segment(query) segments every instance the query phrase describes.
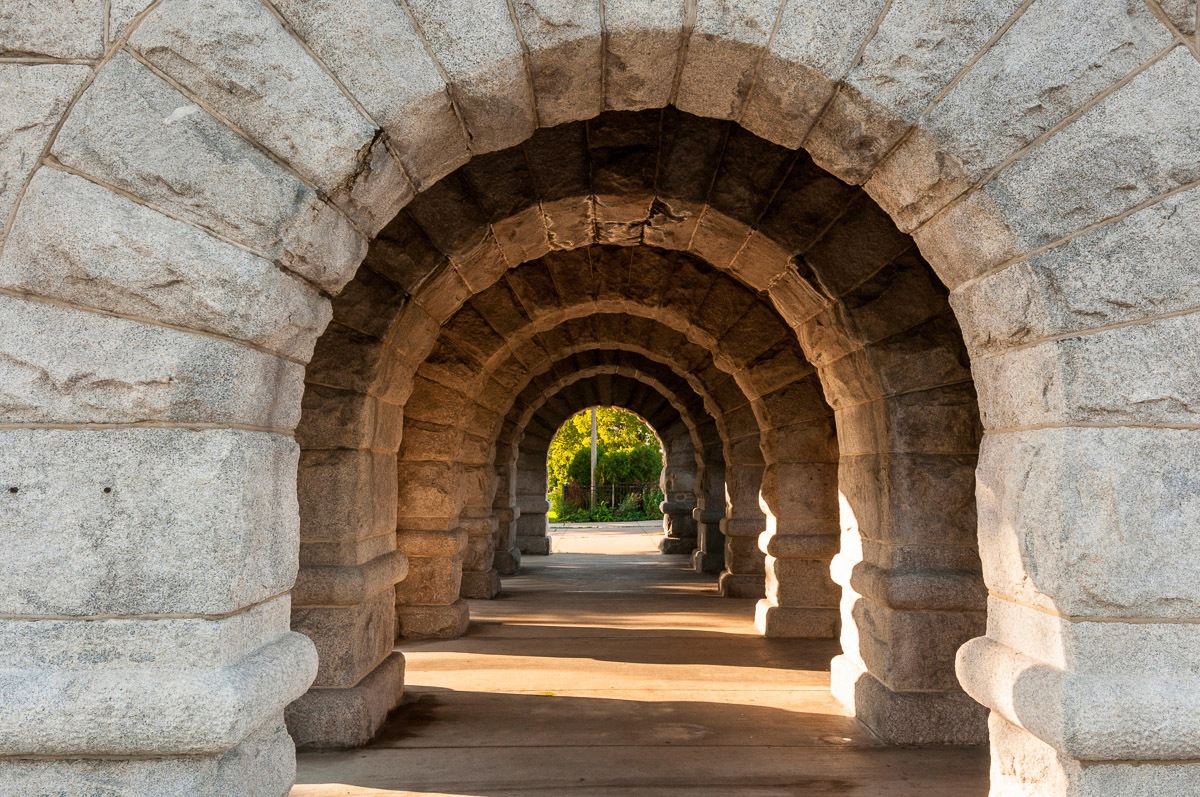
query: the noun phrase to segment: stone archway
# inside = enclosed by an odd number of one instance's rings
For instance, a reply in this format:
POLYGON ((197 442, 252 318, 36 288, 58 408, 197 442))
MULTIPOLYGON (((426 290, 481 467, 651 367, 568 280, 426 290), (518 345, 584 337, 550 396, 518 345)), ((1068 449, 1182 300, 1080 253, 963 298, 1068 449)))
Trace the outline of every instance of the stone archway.
MULTIPOLYGON (((1188 628, 1197 602, 1192 556, 1194 454, 1191 237, 1196 221, 1193 104, 1199 86, 1194 18, 1178 3, 1013 4, 967 15, 925 5, 864 2, 833 12, 812 3, 688 16, 682 3, 644 14, 623 6, 557 26, 552 8, 522 4, 514 22, 504 4, 479 3, 471 15, 440 3, 379 4, 363 0, 333 5, 159 2, 143 8, 94 4, 14 23, 3 43, 21 99, 0 201, 7 218, 0 261, 8 335, 0 472, 6 482, 4 604, 14 691, 29 697, 3 711, 5 776, 15 787, 118 775, 126 792, 280 793, 290 780, 290 747, 279 716, 317 672, 312 646, 288 630, 287 593, 296 572, 295 428, 304 361, 329 312, 324 296, 348 282, 372 237, 410 197, 473 156, 520 143, 539 125, 593 117, 602 110, 675 106, 702 116, 737 119, 746 130, 811 154, 816 164, 865 189, 916 242, 945 285, 969 347, 985 430, 978 467, 979 535, 990 599, 988 631, 959 654, 959 678, 991 711, 995 794, 1122 794, 1196 790, 1194 738, 1188 628), (181 659, 164 635, 204 645, 206 655, 181 659), (102 665, 74 653, 97 645, 113 652, 102 665), (927 49, 916 42, 929 29, 953 31, 927 49), (1082 29, 1096 35, 1068 41, 1048 32, 1082 29)), ((900 600, 903 582, 877 585, 900 600)))

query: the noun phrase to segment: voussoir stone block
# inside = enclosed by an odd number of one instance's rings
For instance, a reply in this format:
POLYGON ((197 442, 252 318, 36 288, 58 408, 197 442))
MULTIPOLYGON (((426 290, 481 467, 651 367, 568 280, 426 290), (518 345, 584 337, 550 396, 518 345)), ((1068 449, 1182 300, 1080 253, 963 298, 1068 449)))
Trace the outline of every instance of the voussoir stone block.
POLYGON ((841 79, 849 68, 858 49, 875 23, 884 4, 883 0, 871 0, 848 7, 829 0, 798 4, 788 3, 783 10, 775 35, 767 52, 740 122, 754 133, 780 145, 792 148, 800 145, 834 91, 834 81, 841 79))
MULTIPOLYGON (((353 187, 354 179, 364 167, 375 133, 373 125, 363 118, 330 78, 264 5, 230 0, 164 0, 130 38, 129 44, 149 61, 314 182, 337 202, 353 187)), ((397 193, 404 180, 397 172, 393 193, 397 193)), ((390 220, 397 207, 382 222, 390 220)))
POLYGON ((1072 232, 1113 217, 1141 203, 1200 178, 1200 166, 1193 157, 1199 139, 1194 123, 1184 107, 1200 100, 1200 62, 1182 46, 1149 67, 1045 143, 1003 171, 984 189, 1028 248, 1042 246, 1072 232))
MULTIPOLYGON (((0 85, 5 86, 6 100, 0 112, 0 218, 7 219, 17 201, 18 195, 42 154, 54 126, 62 116, 71 98, 79 90, 91 69, 86 65, 48 64, 33 65, 19 64, 0 64, 0 85)), ((31 10, 51 4, 32 3, 24 6, 24 14, 36 13, 31 10)), ((0 17, 6 24, 14 21, 3 17, 13 13, 10 7, 0 11, 0 17)), ((9 44, 0 32, 0 53, 9 44)), ((12 30, 4 25, 0 25, 0 30, 12 30)))
POLYGON ((276 0, 275 7, 382 127, 411 178, 422 190, 467 161, 470 155, 463 125, 455 114, 445 82, 402 6, 390 0, 318 0, 276 0))
POLYGON ((600 4, 580 5, 569 0, 523 0, 512 4, 524 41, 529 50, 528 59, 541 127, 550 127, 567 122, 593 118, 605 108, 600 83, 595 77, 600 73, 602 61, 602 38, 600 4))
POLYGON ((684 8, 682 3, 661 4, 648 0, 604 0, 605 46, 604 100, 606 110, 635 110, 664 107, 669 103, 683 39, 684 8))
POLYGON ((242 243, 330 291, 337 291, 351 276, 365 253, 366 243, 347 218, 280 166, 127 54, 118 54, 103 68, 74 107, 56 139, 52 154, 65 164, 125 190, 159 208, 242 243))
POLYGON ((293 583, 297 572, 298 512, 294 488, 298 449, 289 437, 261 432, 143 428, 94 431, 10 430, 0 432, 0 497, 7 522, 0 527, 0 539, 7 552, 0 608, 6 614, 61 615, 222 614, 284 591, 293 583))
POLYGON ((961 161, 972 179, 980 176, 1151 57, 1170 42, 1170 33, 1143 3, 1132 0, 1098 3, 1083 0, 1059 0, 1031 6, 931 111, 925 124, 961 161), (1089 30, 1089 36, 1071 35, 1075 30, 1089 30))
POLYGON ((271 262, 218 239, 193 226, 165 216, 84 179, 59 170, 46 168, 34 175, 0 260, 0 285, 13 290, 116 313, 142 317, 238 339, 298 360, 307 360, 330 317, 329 302, 305 282, 277 269, 271 262))
POLYGON ((782 5, 781 0, 739 0, 735 2, 697 2, 696 18, 688 43, 675 104, 680 110, 711 118, 734 119, 738 116, 751 90, 756 71, 782 5))
POLYGON ((449 4, 436 0, 411 0, 407 5, 415 20, 419 31, 443 69, 449 75, 456 108, 467 130, 473 154, 485 153, 513 146, 528 138, 535 126, 533 97, 526 71, 524 53, 507 5, 503 0, 471 0, 461 3, 449 4))
POLYGON ((48 0, 44 2, 16 2, 7 4, 0 12, 0 56, 10 57, 35 56, 58 58, 97 58, 103 54, 106 6, 104 0, 48 0))
POLYGON ((978 354, 1029 343, 1051 336, 1181 311, 1200 304, 1200 286, 1188 276, 1196 233, 1200 226, 1200 190, 1193 189, 1167 198, 1126 217, 1075 238, 1065 244, 1036 255, 989 276, 964 285, 949 298, 963 324, 963 333, 969 348, 978 354))

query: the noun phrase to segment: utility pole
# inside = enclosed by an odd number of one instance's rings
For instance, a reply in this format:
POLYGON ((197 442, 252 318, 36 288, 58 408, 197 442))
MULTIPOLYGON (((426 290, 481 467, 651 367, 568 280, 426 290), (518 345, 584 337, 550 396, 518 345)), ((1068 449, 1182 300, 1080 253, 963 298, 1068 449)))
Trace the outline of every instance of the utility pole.
POLYGON ((597 447, 597 411, 595 407, 590 410, 591 430, 591 447, 590 470, 590 508, 593 513, 596 507, 596 489, 597 447))

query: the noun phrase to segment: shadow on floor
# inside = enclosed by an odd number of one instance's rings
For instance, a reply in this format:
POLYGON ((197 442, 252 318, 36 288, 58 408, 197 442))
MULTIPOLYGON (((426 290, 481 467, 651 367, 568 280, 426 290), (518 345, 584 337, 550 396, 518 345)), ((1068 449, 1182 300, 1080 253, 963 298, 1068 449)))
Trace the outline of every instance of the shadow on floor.
POLYGON ((370 745, 360 750, 304 755, 294 797, 341 797, 412 793, 494 797, 541 794, 632 795, 834 795, 982 797, 987 793, 986 751, 972 748, 898 748, 883 745, 851 718, 828 712, 826 696, 810 691, 770 693, 778 705, 755 705, 738 701, 765 697, 748 692, 732 702, 673 700, 632 700, 592 697, 462 691, 424 687, 409 694, 370 745))

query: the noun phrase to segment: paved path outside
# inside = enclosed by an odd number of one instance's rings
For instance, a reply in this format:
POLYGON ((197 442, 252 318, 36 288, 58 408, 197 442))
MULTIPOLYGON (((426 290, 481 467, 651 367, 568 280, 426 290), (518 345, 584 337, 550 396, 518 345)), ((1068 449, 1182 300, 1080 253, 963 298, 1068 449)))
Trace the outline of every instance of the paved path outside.
POLYGON ((987 752, 977 748, 899 748, 883 746, 843 711, 828 695, 828 662, 839 650, 833 641, 763 640, 753 632, 753 602, 718 598, 713 578, 688 571, 683 557, 663 557, 654 548, 662 529, 650 523, 553 528, 554 556, 525 558, 522 575, 504 580, 504 593, 494 601, 471 601, 472 627, 464 639, 402 644, 407 663, 405 700, 369 747, 354 751, 300 754, 298 783, 290 797, 382 797, 386 795, 645 797, 805 797, 812 795, 983 797, 987 794, 987 752))

